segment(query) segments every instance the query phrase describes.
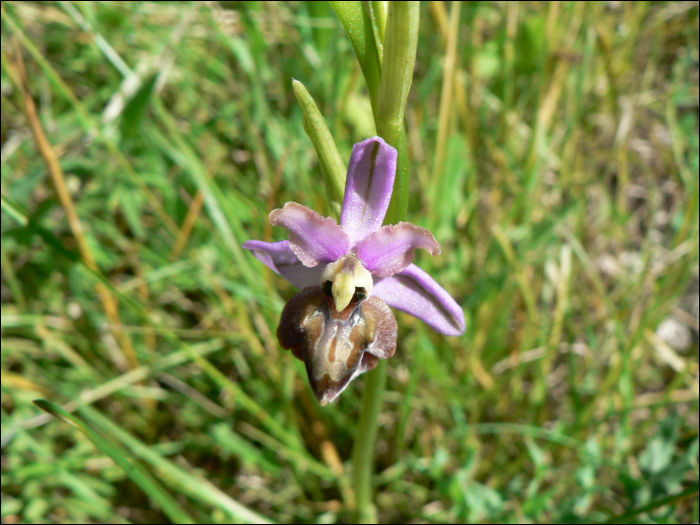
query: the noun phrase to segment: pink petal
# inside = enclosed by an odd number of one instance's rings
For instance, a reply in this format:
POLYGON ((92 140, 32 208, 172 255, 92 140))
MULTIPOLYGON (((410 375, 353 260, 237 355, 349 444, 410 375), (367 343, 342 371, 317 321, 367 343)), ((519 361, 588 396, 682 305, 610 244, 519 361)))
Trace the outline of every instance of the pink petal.
POLYGON ((288 229, 290 246, 298 258, 305 266, 314 267, 319 264, 332 262, 347 254, 349 247, 348 237, 340 226, 331 218, 325 218, 313 210, 294 202, 289 202, 281 209, 274 209, 269 216, 270 223, 274 226, 280 226, 288 229))
POLYGON ((304 266, 292 250, 289 241, 283 241, 272 243, 256 240, 251 240, 243 244, 243 248, 250 250, 257 259, 290 282, 297 288, 302 289, 311 286, 319 286, 321 275, 327 265, 322 264, 312 268, 304 266))
POLYGON ((412 263, 416 248, 425 248, 432 256, 440 254, 441 248, 431 232, 426 229, 407 222, 401 222, 397 225, 387 225, 370 234, 359 244, 357 254, 366 269, 378 277, 389 277, 403 270, 412 263))
POLYGON ((372 294, 378 296, 391 306, 408 313, 422 320, 439 333, 456 336, 464 334, 466 327, 464 314, 461 308, 450 295, 425 272, 412 263, 403 271, 391 277, 375 280, 372 294))
POLYGON ((397 157, 397 150, 390 146, 379 137, 374 137, 354 145, 348 169, 343 207, 341 218, 341 224, 349 238, 351 248, 370 233, 374 232, 381 226, 386 214, 391 198, 396 173, 397 157))

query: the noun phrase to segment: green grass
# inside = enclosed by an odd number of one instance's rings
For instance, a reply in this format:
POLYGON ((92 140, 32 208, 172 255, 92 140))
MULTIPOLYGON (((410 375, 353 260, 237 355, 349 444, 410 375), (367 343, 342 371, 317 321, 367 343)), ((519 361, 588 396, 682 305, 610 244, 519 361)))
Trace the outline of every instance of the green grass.
MULTIPOLYGON (((301 80, 316 101, 347 164, 352 144, 374 134, 371 105, 350 41, 328 4, 239 2, 203 4, 3 2, 2 31, 2 522, 159 522, 170 519, 220 523, 249 521, 343 523, 352 520, 351 455, 365 381, 360 378, 330 407, 317 406, 301 363, 279 348, 274 334, 282 307, 295 290, 239 247, 247 239, 281 240, 285 233, 267 224, 267 213, 291 199, 330 215, 316 152, 304 131, 303 113, 292 91, 292 77, 301 80), (19 49, 39 116, 60 164, 96 268, 85 261, 30 125, 17 71, 19 49), (31 402, 43 398, 74 413, 54 419, 31 402)), ((681 523, 698 521, 698 3, 621 3, 462 3, 457 32, 449 36, 449 5, 422 3, 416 70, 406 112, 410 169, 409 221, 431 229, 444 249, 438 258, 418 253, 417 259, 464 307, 469 329, 460 339, 437 335, 416 319, 399 313, 399 346, 389 363, 373 476, 379 519, 386 523, 443 523, 476 521, 681 523), (671 340, 659 326, 673 318, 690 341, 671 340), (446 60, 448 38, 457 38, 455 60, 446 60)))

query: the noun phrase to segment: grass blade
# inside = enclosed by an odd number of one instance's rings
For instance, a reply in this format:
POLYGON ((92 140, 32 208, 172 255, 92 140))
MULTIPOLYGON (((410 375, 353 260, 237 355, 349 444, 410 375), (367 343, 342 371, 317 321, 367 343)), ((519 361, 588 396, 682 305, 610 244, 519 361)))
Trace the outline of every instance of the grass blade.
POLYGON ((207 504, 219 508, 232 518, 247 523, 272 523, 263 517, 237 502, 222 491, 204 479, 191 472, 188 472, 161 456, 139 440, 132 436, 95 409, 86 405, 81 407, 80 411, 89 421, 117 439, 134 454, 147 462, 162 475, 163 480, 172 485, 175 489, 207 504))
POLYGON ((35 404, 44 411, 71 425, 81 432, 101 450, 117 463, 137 485, 157 503, 173 523, 195 523, 184 510, 138 462, 130 461, 123 451, 103 438, 78 418, 54 404, 44 400, 34 400, 35 404))

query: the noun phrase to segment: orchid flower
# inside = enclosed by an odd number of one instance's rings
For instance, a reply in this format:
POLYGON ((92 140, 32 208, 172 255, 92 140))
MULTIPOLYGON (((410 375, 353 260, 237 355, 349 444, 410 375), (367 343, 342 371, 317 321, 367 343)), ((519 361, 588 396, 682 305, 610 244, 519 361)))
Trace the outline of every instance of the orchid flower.
POLYGON ((301 290, 285 305, 277 333, 281 345, 305 362, 311 386, 322 405, 334 400, 356 376, 377 366, 378 360, 392 357, 396 347, 397 324, 389 306, 402 310, 424 321, 436 331, 448 335, 462 335, 466 329, 463 311, 450 295, 425 272, 412 263, 416 249, 424 247, 432 256, 441 253, 440 245, 428 230, 407 222, 382 226, 391 198, 396 173, 397 151, 377 136, 354 145, 348 169, 340 225, 333 219, 295 202, 289 202, 269 214, 271 224, 289 229, 289 240, 270 243, 253 239, 243 244, 255 257, 301 290))

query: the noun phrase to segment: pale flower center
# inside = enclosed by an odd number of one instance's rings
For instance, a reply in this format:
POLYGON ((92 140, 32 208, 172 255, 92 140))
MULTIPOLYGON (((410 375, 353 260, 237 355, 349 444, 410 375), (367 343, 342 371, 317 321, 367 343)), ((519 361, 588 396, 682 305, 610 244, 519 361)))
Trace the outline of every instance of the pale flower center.
POLYGON ((364 288, 367 296, 371 294, 373 283, 373 279, 371 274, 362 264, 356 256, 352 255, 348 255, 328 265, 322 275, 320 285, 330 280, 332 283, 332 293, 335 305, 337 311, 340 312, 346 308, 350 302, 357 288, 364 288))

